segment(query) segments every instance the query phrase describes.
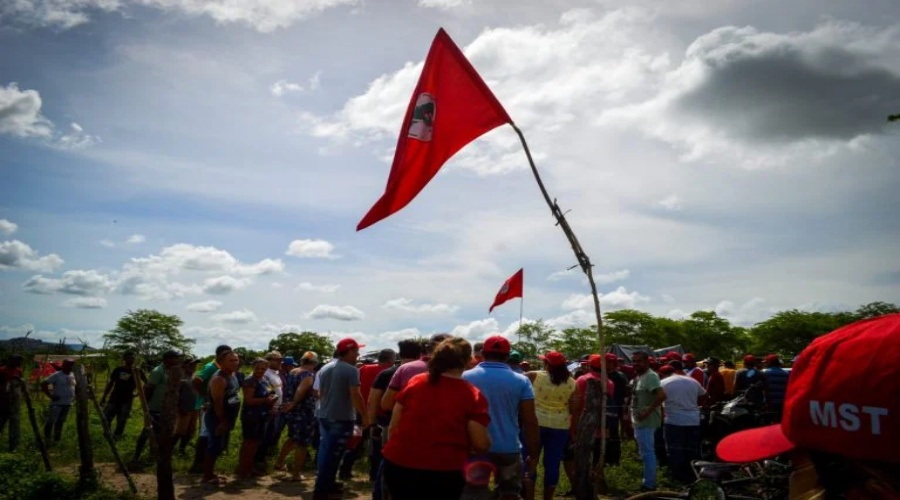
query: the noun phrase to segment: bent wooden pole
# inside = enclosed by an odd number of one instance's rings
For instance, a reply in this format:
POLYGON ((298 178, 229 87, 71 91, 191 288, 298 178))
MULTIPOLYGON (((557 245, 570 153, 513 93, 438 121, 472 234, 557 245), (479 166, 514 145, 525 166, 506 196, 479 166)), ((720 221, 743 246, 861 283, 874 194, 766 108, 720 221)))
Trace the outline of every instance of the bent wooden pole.
MULTIPOLYGON (((589 259, 556 201, 551 199, 547 190, 543 183, 523 134, 515 124, 511 123, 523 146, 533 174, 540 190, 554 217, 567 238, 578 261, 578 265, 586 275, 592 292, 595 313, 597 322, 596 326, 599 344, 599 354, 603 357, 606 348, 598 293, 592 270, 593 265, 589 259)), ((600 415, 601 441, 599 461, 594 473, 596 489, 598 493, 606 491, 605 471, 604 470, 607 426, 606 419, 606 398, 601 396, 599 411, 600 415)), ((601 387, 606 388, 608 375, 605 361, 601 368, 601 387)))
POLYGON ((144 428, 148 435, 151 453, 154 454, 157 452, 157 442, 155 434, 153 430, 152 420, 150 414, 143 383, 143 370, 137 369, 134 377, 136 389, 141 407, 144 421, 144 428))
POLYGON ((88 395, 100 419, 104 437, 108 443, 119 468, 122 472, 132 493, 137 493, 137 488, 127 468, 118 451, 110 429, 110 425, 105 415, 96 399, 93 388, 89 388, 88 395))
POLYGON ((23 397, 26 404, 30 424, 34 434, 36 443, 42 458, 46 471, 51 472, 52 470, 51 464, 49 458, 48 452, 38 425, 34 409, 27 385, 21 378, 18 381, 20 385, 23 397))
POLYGON ((593 444, 600 424, 601 413, 600 408, 604 393, 599 382, 589 378, 587 382, 584 410, 578 422, 574 441, 575 463, 575 482, 572 486, 576 500, 593 500, 598 494, 592 469, 593 444))

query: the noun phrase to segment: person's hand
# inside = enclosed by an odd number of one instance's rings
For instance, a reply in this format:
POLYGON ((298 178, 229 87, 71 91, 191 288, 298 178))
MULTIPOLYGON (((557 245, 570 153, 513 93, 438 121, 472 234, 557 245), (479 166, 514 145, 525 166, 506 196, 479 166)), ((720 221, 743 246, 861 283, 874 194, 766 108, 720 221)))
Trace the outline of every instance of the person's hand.
MULTIPOLYGON (((277 396, 273 394, 272 394, 268 396, 267 395, 267 400, 266 404, 271 407, 274 406, 277 400, 277 396)), ((275 410, 277 414, 277 407, 275 410)))
POLYGON ((295 406, 294 402, 289 402, 281 407, 281 412, 286 413, 290 412, 295 406))
POLYGON ((215 435, 218 436, 223 436, 227 434, 228 432, 228 423, 223 421, 218 424, 215 430, 215 435))
POLYGON ((372 424, 369 419, 369 418, 367 414, 366 415, 362 415, 362 423, 361 425, 363 429, 365 429, 371 426, 372 424))
POLYGON ((532 482, 536 478, 537 460, 530 456, 525 460, 526 470, 532 482))

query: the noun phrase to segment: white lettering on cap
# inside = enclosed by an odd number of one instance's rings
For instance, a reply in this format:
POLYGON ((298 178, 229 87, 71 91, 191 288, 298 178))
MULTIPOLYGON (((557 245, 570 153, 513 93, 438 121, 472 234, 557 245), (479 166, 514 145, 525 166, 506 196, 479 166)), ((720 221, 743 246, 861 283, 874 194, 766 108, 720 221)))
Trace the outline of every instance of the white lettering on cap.
MULTIPOLYGON (((861 427, 860 407, 849 403, 844 403, 836 407, 835 402, 829 401, 822 402, 810 400, 810 415, 813 425, 834 428, 840 427, 845 430, 851 432, 859 431, 861 427)), ((861 412, 869 416, 869 430, 872 435, 881 435, 881 425, 880 418, 889 414, 888 409, 877 407, 863 406, 861 412)))

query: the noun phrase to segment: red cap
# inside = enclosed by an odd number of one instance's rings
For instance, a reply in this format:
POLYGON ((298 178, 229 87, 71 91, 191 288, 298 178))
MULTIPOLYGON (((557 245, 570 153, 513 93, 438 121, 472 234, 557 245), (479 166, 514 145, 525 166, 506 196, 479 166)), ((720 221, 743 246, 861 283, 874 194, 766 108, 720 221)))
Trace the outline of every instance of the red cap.
POLYGON ((659 368, 659 373, 662 374, 670 374, 674 373, 674 368, 668 365, 664 365, 659 368))
POLYGON ((693 353, 686 353, 681 359, 682 362, 694 362, 695 360, 692 354, 693 353))
POLYGON ((350 350, 354 349, 358 350, 366 345, 361 345, 357 343, 354 339, 350 338, 344 338, 338 342, 336 349, 337 353, 343 353, 350 350))
POLYGON ((744 356, 743 360, 744 362, 749 364, 756 363, 757 359, 752 355, 749 354, 744 356))
POLYGON ((612 353, 605 353, 604 358, 608 361, 618 361, 622 358, 619 358, 616 354, 612 353))
POLYGON ((681 360, 681 356, 678 352, 674 351, 670 351, 665 355, 666 359, 671 360, 681 360))
POLYGON ((511 349, 510 343, 505 337, 499 336, 493 336, 485 340, 482 352, 486 353, 509 354, 511 349))
POLYGON ((545 361, 552 366, 558 366, 566 364, 566 359, 564 355, 556 351, 551 351, 544 355, 538 356, 539 360, 545 361))
POLYGON ((770 354, 765 357, 765 361, 766 363, 779 362, 779 358, 778 355, 774 354, 770 354))
POLYGON ((591 354, 587 360, 582 361, 582 365, 588 365, 592 368, 601 369, 603 364, 604 356, 597 354, 591 354))
POLYGON ((717 447, 717 454, 723 460, 731 462, 751 462, 774 456, 798 447, 822 451, 857 459, 900 463, 900 456, 893 447, 884 444, 900 442, 900 397, 900 365, 895 361, 900 355, 900 314, 892 314, 854 323, 817 338, 799 355, 791 373, 784 405, 784 416, 781 424, 735 433, 722 440, 717 447))

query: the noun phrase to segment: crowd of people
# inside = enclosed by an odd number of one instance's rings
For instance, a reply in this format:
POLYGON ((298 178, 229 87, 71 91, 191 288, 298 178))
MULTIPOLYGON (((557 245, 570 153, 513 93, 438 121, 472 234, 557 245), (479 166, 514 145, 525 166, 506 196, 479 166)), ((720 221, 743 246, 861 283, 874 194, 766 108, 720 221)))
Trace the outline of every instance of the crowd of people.
MULTIPOLYGON (((656 490, 658 462, 664 462, 675 479, 690 484, 695 478, 690 461, 700 458, 701 414, 738 395, 757 405, 776 426, 782 419, 791 372, 783 368, 779 356, 744 356, 741 369, 713 357, 698 361, 692 353, 669 352, 659 358, 637 351, 628 361, 612 353, 583 355, 574 371, 565 355, 554 350, 538 357, 543 367, 531 371, 505 337, 496 336, 474 345, 461 338, 439 333, 424 343, 411 339, 398 342, 398 350, 380 350, 375 364, 360 364, 360 345, 349 337, 338 342, 332 359, 324 362, 313 352, 299 353, 299 360, 275 351, 249 362, 252 371, 244 376, 238 354, 227 345, 217 347, 214 360, 197 370, 198 361, 169 350, 142 385, 153 431, 158 431, 170 367, 181 364, 184 375, 180 385, 174 440, 182 454, 197 434, 191 472, 202 473, 202 483, 218 486, 228 480, 216 472, 216 459, 228 448, 229 438, 239 421, 242 439, 235 473, 239 479, 269 474, 268 460, 275 458, 272 470, 286 472, 290 481, 306 480, 301 474, 311 450, 315 456, 314 499, 340 497, 359 457, 367 451, 373 499, 533 499, 538 460, 543 462, 543 500, 553 498, 563 470, 574 485, 573 437, 585 411, 589 381, 600 383, 606 367, 606 449, 601 452, 603 434, 597 430, 592 459, 614 466, 622 462, 622 440, 634 439, 644 469, 640 490, 656 490)), ((114 436, 121 439, 138 385, 134 354, 125 353, 121 365, 112 372, 102 398, 105 418, 114 436)), ((75 392, 71 359, 40 385, 51 401, 44 431, 48 442, 58 442, 75 392)), ((13 357, 0 370, 0 426, 10 421, 10 447, 18 444, 18 429, 13 433, 9 380, 21 373, 21 358, 13 357)), ((151 432, 145 429, 138 438, 133 460, 138 461, 151 432)))

